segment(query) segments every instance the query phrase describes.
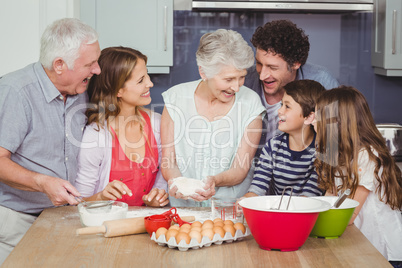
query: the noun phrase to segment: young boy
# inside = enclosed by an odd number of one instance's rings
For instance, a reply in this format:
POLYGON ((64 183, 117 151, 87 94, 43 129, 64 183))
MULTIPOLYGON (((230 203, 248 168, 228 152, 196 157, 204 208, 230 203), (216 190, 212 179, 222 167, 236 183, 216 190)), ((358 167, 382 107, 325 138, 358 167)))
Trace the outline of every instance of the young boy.
MULTIPOLYGON (((312 80, 297 80, 291 82, 284 86, 285 92, 282 101, 282 107, 278 110, 279 120, 278 130, 285 132, 272 138, 267 142, 262 150, 259 161, 256 167, 252 183, 245 197, 268 195, 281 195, 284 188, 288 186, 293 186, 293 195, 304 196, 313 196, 322 195, 323 191, 318 188, 317 181, 317 176, 314 165, 315 155, 315 138, 316 134, 312 125, 311 125, 315 117, 314 113, 316 101, 325 89, 320 83, 312 80)), ((287 188, 284 195, 290 195, 291 189, 287 188)))

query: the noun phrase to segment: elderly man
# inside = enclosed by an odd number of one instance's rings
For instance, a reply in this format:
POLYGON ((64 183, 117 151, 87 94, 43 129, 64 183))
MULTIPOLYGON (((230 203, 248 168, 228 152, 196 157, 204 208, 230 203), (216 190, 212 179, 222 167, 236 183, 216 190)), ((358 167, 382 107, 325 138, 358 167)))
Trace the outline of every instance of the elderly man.
POLYGON ((6 75, 0 79, 0 219, 0 265, 19 241, 43 209, 66 204, 78 204, 74 197, 81 195, 72 185, 76 176, 77 165, 76 161, 82 134, 86 121, 85 113, 86 103, 86 88, 90 78, 101 71, 97 61, 100 55, 98 36, 95 30, 76 19, 67 18, 56 21, 45 29, 41 39, 40 61, 6 75))

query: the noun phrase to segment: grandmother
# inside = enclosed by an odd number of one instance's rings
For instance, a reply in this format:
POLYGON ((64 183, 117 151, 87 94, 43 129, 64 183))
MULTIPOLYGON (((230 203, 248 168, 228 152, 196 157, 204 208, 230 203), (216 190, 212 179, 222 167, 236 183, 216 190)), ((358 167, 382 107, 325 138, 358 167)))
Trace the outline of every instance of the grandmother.
POLYGON ((254 57, 252 49, 238 32, 230 30, 220 29, 203 35, 196 53, 196 59, 201 79, 177 85, 169 89, 162 94, 165 104, 162 115, 161 130, 161 135, 163 162, 161 166, 163 176, 171 186, 174 178, 185 177, 205 181, 204 190, 198 192, 190 198, 184 196, 174 187, 169 187, 170 206, 210 206, 210 198, 237 198, 245 194, 251 182, 251 177, 247 176, 261 136, 262 116, 265 110, 261 103, 259 96, 253 91, 243 86, 247 70, 254 64, 254 57))

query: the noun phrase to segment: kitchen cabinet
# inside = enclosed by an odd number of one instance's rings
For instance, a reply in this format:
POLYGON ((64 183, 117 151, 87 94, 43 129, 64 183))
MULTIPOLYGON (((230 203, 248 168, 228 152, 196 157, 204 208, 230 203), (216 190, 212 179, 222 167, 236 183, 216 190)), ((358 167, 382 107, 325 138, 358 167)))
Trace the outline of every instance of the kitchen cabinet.
POLYGON ((173 66, 173 0, 86 0, 80 2, 80 19, 95 28, 99 34, 99 40, 101 48, 113 46, 124 46, 131 47, 140 51, 148 57, 147 69, 149 73, 169 73, 170 66, 173 66))
POLYGON ((373 29, 371 55, 372 63, 375 73, 378 74, 388 76, 402 76, 402 0, 374 0, 373 17, 373 29))
POLYGON ((77 0, 30 0, 8 1, 0 1, 2 4, 0 10, 0 30, 2 37, 0 44, 0 77, 8 73, 22 68, 31 63, 38 61, 40 48, 40 39, 45 28, 55 20, 67 17, 78 17, 78 4, 77 0))

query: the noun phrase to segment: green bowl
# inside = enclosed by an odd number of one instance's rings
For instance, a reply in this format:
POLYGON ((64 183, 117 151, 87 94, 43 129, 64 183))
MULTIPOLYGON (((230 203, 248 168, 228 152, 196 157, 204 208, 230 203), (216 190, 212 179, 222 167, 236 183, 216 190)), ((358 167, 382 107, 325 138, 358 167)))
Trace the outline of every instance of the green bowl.
MULTIPOLYGON (((346 198, 340 207, 336 208, 332 207, 329 211, 320 212, 320 213, 316 222, 310 234, 310 236, 318 238, 323 238, 330 239, 337 238, 341 236, 345 230, 352 216, 355 209, 360 203, 350 198, 346 198)), ((322 196, 320 197, 312 197, 329 203, 332 205, 334 204, 338 197, 334 196, 322 196)))

